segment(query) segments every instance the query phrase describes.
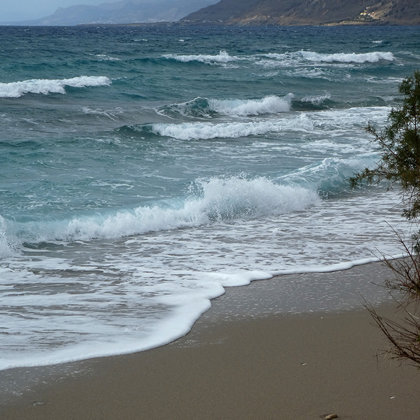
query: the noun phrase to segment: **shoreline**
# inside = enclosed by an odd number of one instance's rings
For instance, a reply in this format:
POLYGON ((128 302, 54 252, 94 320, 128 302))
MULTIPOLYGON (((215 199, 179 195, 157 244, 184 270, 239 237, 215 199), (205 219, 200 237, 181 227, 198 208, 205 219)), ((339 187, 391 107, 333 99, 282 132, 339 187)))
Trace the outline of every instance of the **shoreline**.
MULTIPOLYGON (((250 286, 229 288, 224 295, 212 301, 212 308, 201 317, 187 335, 165 346, 133 354, 93 359, 50 367, 50 374, 24 389, 23 395, 0 405, 0 417, 5 419, 136 418, 314 418, 333 412, 344 418, 390 419, 407 417, 414 418, 418 413, 415 391, 420 384, 418 370, 376 355, 388 345, 361 305, 358 284, 382 280, 386 270, 381 263, 372 263, 343 271, 282 276, 254 282, 250 286), (307 281, 316 282, 322 293, 334 284, 344 292, 348 305, 340 310, 326 309, 323 301, 313 302, 319 297, 307 296, 306 309, 296 314, 292 297, 298 295, 307 281), (347 296, 351 289, 353 297, 347 296)), ((379 302, 381 312, 390 313, 391 305, 379 302)), ((326 301, 343 298, 334 293, 328 295, 326 301)), ((17 369, 28 373, 31 369, 17 369)))
MULTIPOLYGON (((381 262, 371 257, 347 262, 337 263, 326 266, 310 266, 301 271, 288 270, 272 275, 262 272, 243 271, 249 274, 232 286, 224 285, 223 292, 214 297, 207 297, 207 307, 202 310, 178 331, 162 338, 141 342, 131 350, 124 349, 119 352, 105 351, 98 351, 84 357, 75 355, 62 359, 53 357, 46 361, 29 361, 26 365, 17 363, 8 367, 0 366, 0 372, 24 369, 40 369, 80 362, 84 360, 125 355, 146 351, 169 344, 188 334, 200 319, 209 314, 219 316, 229 307, 228 313, 229 317, 237 317, 241 314, 245 313, 247 317, 253 316, 320 311, 340 311, 360 307, 360 295, 374 304, 379 304, 387 300, 386 293, 371 282, 365 282, 360 274, 367 266, 372 271, 375 266, 375 276, 388 270, 381 262), (256 295, 264 301, 264 305, 255 308, 256 295), (213 310, 213 306, 223 296, 222 305, 213 310), (339 273, 342 280, 338 284, 335 280, 335 273, 339 273), (357 289, 357 294, 352 292, 357 289)), ((0 379, 0 404, 2 403, 1 392, 2 388, 0 379)), ((398 259, 402 256, 394 256, 389 259, 398 259)))

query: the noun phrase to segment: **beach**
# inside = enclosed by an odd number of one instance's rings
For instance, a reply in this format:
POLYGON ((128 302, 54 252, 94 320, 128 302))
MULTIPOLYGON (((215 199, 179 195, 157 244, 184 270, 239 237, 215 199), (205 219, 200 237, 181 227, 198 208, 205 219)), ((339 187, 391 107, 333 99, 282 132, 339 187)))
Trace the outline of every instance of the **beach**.
POLYGON ((10 375, 4 372, 21 367, 64 366, 69 362, 134 353, 165 345, 185 335, 226 289, 282 275, 264 286, 231 291, 221 300, 226 303, 226 320, 237 319, 238 313, 259 318, 298 313, 352 310, 364 298, 376 305, 384 301, 384 292, 369 286, 361 277, 337 282, 335 277, 321 274, 376 260, 383 255, 394 257, 402 253, 396 234, 408 240, 416 230, 403 216, 399 188, 388 191, 384 184, 351 189, 349 178, 378 162, 379 152, 365 128, 369 122, 380 130, 386 123, 388 113, 400 103, 398 85, 420 65, 419 28, 415 27, 246 27, 163 25, 138 27, 112 26, 102 27, 1 27, 0 116, 3 128, 0 137, 0 370, 0 404, 3 398, 1 382, 12 381, 9 390, 31 387, 52 368, 31 369, 27 374, 10 375), (296 273, 313 273, 303 278, 296 273), (232 310, 232 298, 239 302, 232 310))
MULTIPOLYGON (((67 364, 66 374, 53 375, 0 407, 1 419, 217 419, 315 419, 333 414, 345 419, 377 419, 418 418, 418 388, 420 384, 420 375, 416 367, 395 361, 382 353, 389 346, 362 305, 363 301, 356 287, 353 292, 359 303, 344 311, 329 310, 325 309, 299 313, 284 313, 281 309, 281 297, 276 295, 280 283, 293 278, 305 282, 312 276, 323 278, 327 284, 333 278, 336 284, 364 282, 380 284, 389 273, 381 263, 373 263, 338 272, 284 276, 252 283, 249 287, 229 288, 225 295, 213 301, 211 309, 199 319, 189 334, 171 344, 147 351, 129 355, 95 359, 67 364), (279 302, 278 307, 273 306, 271 302, 279 302)), ((380 313, 393 316, 394 304, 388 300, 377 307, 380 313)))

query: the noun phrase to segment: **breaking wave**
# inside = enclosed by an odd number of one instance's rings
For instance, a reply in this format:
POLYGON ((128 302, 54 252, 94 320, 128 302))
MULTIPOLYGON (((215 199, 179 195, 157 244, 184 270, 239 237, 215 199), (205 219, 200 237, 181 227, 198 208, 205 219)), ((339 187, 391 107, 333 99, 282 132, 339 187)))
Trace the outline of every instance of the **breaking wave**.
POLYGON ((343 194, 343 192, 350 191, 350 184, 349 179, 357 173, 368 167, 373 167, 377 160, 377 156, 374 152, 370 154, 365 154, 357 158, 342 159, 338 158, 325 158, 320 163, 316 163, 305 166, 289 174, 280 177, 278 181, 293 185, 304 186, 312 190, 316 190, 321 197, 330 197, 343 194))
POLYGON ((108 77, 102 76, 81 76, 67 79, 33 79, 22 81, 7 83, 0 83, 0 97, 5 98, 18 98, 26 94, 42 94, 46 95, 51 93, 66 94, 65 87, 81 88, 85 87, 108 86, 112 83, 108 77))
POLYGON ((277 133, 285 130, 306 131, 313 130, 313 124, 309 119, 302 115, 300 119, 301 126, 296 127, 297 119, 287 119, 279 121, 268 121, 264 120, 251 122, 225 122, 221 123, 201 122, 197 122, 174 124, 165 124, 161 123, 140 127, 140 131, 149 131, 156 135, 174 138, 181 140, 200 140, 222 138, 238 138, 242 137, 263 135, 269 133, 277 133))
POLYGON ((286 112, 290 111, 293 94, 290 93, 284 97, 274 96, 276 95, 267 96, 261 99, 250 99, 246 100, 236 99, 227 99, 223 100, 202 98, 200 97, 184 103, 168 105, 158 108, 157 113, 171 117, 185 116, 186 117, 205 118, 214 117, 218 115, 237 116, 253 116, 286 112))
MULTIPOLYGON (((382 61, 394 61, 395 57, 392 52, 381 52, 377 51, 366 53, 332 53, 330 54, 311 51, 300 50, 302 51, 279 53, 270 53, 257 56, 257 64, 267 68, 288 67, 294 67, 297 65, 303 65, 308 63, 332 63, 354 64, 375 63, 382 61)), ((320 69, 312 69, 313 76, 319 76, 323 74, 320 69)), ((302 71, 298 69, 293 69, 296 71, 302 71)))
MULTIPOLYGON (((180 140, 201 140, 223 138, 237 138, 251 136, 259 136, 271 133, 280 133, 288 131, 296 133, 322 133, 328 130, 332 136, 333 132, 342 133, 350 129, 352 133, 357 128, 363 128, 363 122, 368 120, 379 123, 385 121, 389 107, 355 107, 340 110, 334 109, 306 112, 297 112, 280 116, 276 118, 262 118, 249 121, 240 121, 220 122, 200 121, 177 123, 160 123, 141 125, 125 126, 118 129, 120 134, 135 135, 145 137, 151 135, 174 138, 180 140)), ((300 106, 311 109, 314 105, 310 102, 306 104, 300 101, 300 106)))
POLYGON ((253 100, 210 100, 210 108, 213 109, 220 114, 234 116, 253 116, 265 114, 275 114, 290 111, 290 107, 293 94, 289 94, 284 97, 273 96, 267 96, 261 99, 253 100))
POLYGON ((331 94, 327 93, 321 95, 309 95, 302 98, 298 100, 292 100, 292 106, 293 110, 321 110, 326 109, 333 108, 336 103, 331 99, 331 94))
POLYGON ((226 64, 231 62, 240 60, 240 58, 235 56, 230 56, 227 52, 222 50, 217 55, 205 54, 187 55, 169 54, 163 55, 163 58, 185 63, 192 62, 198 62, 206 64, 226 64))
POLYGON ((339 63, 374 63, 378 62, 382 60, 387 61, 394 61, 395 57, 391 52, 381 52, 359 53, 343 53, 323 54, 315 52, 309 51, 300 51, 299 53, 305 60, 314 62, 339 63))
POLYGON ((172 205, 157 204, 150 206, 141 206, 131 210, 123 210, 107 215, 100 215, 75 217, 67 221, 36 222, 16 223, 11 228, 9 234, 13 234, 21 242, 33 243, 58 240, 62 241, 85 240, 96 238, 116 238, 155 231, 159 231, 198 226, 218 222, 228 222, 240 219, 282 214, 301 210, 317 204, 320 200, 316 192, 305 188, 278 184, 267 178, 261 177, 250 179, 243 177, 230 177, 228 178, 213 178, 205 180, 196 180, 190 187, 188 196, 184 199, 173 200, 172 205))

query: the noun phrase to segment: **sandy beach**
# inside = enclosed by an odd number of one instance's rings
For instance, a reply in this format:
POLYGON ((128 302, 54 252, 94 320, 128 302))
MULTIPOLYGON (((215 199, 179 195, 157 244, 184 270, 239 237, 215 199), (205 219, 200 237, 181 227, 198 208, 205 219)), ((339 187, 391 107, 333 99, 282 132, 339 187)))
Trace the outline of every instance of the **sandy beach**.
MULTIPOLYGON (((281 299, 274 294, 280 283, 286 281, 284 276, 266 281, 256 282, 247 287, 229 289, 196 324, 188 335, 166 346, 136 354, 90 360, 69 364, 66 370, 78 373, 53 376, 0 407, 0 419, 320 419, 332 413, 343 419, 419 419, 418 391, 420 384, 420 372, 414 367, 391 360, 380 352, 388 345, 362 306, 359 290, 354 289, 355 301, 359 300, 359 304, 344 311, 322 310, 300 313, 285 313, 281 311, 281 299), (271 304, 279 301, 279 308, 271 304)), ((333 273, 299 275, 302 284, 313 276, 340 284, 353 284, 357 281, 380 282, 387 273, 381 265, 371 264, 333 273)), ((391 314, 394 306, 388 302, 378 307, 381 313, 391 314)))

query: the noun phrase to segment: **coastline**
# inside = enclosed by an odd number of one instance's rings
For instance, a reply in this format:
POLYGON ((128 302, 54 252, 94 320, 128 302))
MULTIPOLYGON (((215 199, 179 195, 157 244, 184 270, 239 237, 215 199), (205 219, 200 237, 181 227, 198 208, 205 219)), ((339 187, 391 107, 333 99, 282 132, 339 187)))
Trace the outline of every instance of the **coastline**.
MULTIPOLYGON (((181 418, 185 419, 236 418, 318 418, 325 414, 335 413, 341 418, 360 418, 379 419, 414 418, 418 415, 417 390, 420 383, 420 373, 413 367, 399 364, 379 354, 388 345, 363 308, 363 296, 359 284, 382 282, 387 271, 381 263, 372 263, 337 272, 279 276, 270 280, 257 281, 246 287, 230 288, 226 294, 212 302, 212 308, 199 319, 189 334, 163 347, 129 355, 101 358, 66 364, 59 375, 54 374, 0 407, 0 418, 5 419, 46 419, 181 418), (340 310, 331 305, 331 297, 344 298, 330 293, 326 302, 319 301, 319 296, 307 297, 307 306, 297 313, 293 299, 310 279, 319 286, 321 295, 335 284, 343 291, 347 307, 339 302, 340 310)), ((381 313, 391 313, 393 306, 381 297, 377 304, 381 313)))

